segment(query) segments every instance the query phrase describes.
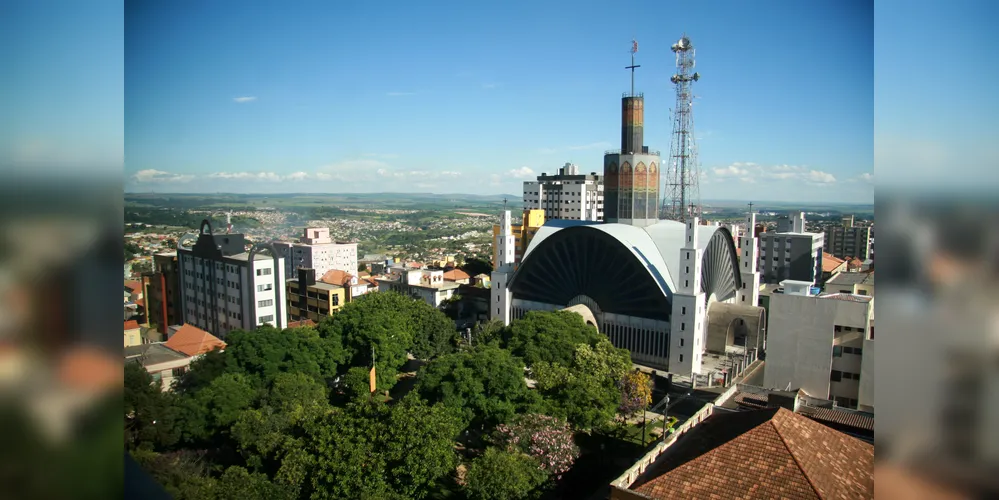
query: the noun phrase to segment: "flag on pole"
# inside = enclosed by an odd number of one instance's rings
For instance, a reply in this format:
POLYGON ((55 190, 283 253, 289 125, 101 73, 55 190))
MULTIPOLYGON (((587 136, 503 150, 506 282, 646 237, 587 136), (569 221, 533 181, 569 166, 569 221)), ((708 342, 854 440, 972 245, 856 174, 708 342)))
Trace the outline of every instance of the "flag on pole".
POLYGON ((637 53, 638 49, 638 41, 633 39, 632 54, 637 53))
POLYGON ((369 380, 370 392, 373 393, 376 391, 376 372, 375 365, 371 367, 369 380))

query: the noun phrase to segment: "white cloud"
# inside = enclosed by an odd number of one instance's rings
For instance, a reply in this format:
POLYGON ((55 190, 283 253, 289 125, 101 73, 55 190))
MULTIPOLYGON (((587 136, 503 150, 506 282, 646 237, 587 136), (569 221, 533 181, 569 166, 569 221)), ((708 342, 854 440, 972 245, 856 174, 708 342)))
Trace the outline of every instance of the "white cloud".
POLYGON ((858 179, 863 182, 873 183, 874 181, 874 175, 871 173, 866 172, 857 177, 859 178, 858 179))
POLYGON ((392 92, 389 92, 385 95, 393 97, 404 96, 409 96, 416 95, 416 92, 403 92, 396 91, 392 92))
POLYGON ((536 177, 535 172, 530 168, 525 166, 508 171, 508 175, 516 179, 528 179, 536 177))
POLYGON ((836 183, 835 177, 831 174, 820 171, 812 170, 805 174, 803 179, 808 182, 824 184, 836 183))
POLYGON ((736 163, 727 167, 719 168, 713 168, 712 171, 715 176, 722 177, 735 177, 746 176, 749 172, 745 169, 740 167, 741 163, 736 163))
POLYGON ((137 172, 132 176, 135 181, 141 183, 154 183, 177 182, 187 182, 193 180, 194 176, 186 174, 175 174, 154 169, 145 169, 137 172))
POLYGON ((256 96, 242 96, 240 97, 236 97, 232 100, 237 103, 243 103, 252 102, 258 99, 257 98, 256 96))
POLYGON ((280 181, 284 178, 277 174, 272 172, 218 172, 207 175, 210 178, 217 179, 240 180, 276 181, 280 181))
POLYGON ((796 182, 827 185, 837 182, 835 176, 829 173, 796 165, 785 165, 764 166, 751 162, 736 162, 724 167, 716 167, 711 169, 714 178, 721 180, 726 179, 736 179, 744 183, 754 183, 764 180, 796 182))
POLYGON ((286 178, 290 180, 304 180, 310 177, 306 172, 299 171, 288 175, 286 178))

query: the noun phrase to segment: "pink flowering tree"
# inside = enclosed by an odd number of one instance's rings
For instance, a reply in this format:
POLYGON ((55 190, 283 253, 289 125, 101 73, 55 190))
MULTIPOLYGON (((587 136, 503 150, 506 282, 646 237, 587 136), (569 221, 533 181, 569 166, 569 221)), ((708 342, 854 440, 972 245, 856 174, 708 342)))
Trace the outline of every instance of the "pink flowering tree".
POLYGON ((494 439, 496 443, 510 451, 520 451, 533 457, 540 463, 540 467, 548 473, 560 479, 562 474, 569 470, 580 453, 579 449, 574 443, 572 430, 567 422, 559 418, 538 414, 527 414, 514 417, 510 423, 497 426, 494 439))
POLYGON ((625 418, 630 417, 646 408, 651 401, 652 384, 649 376, 643 372, 635 370, 627 373, 619 380, 618 384, 621 394, 621 402, 618 410, 625 418))

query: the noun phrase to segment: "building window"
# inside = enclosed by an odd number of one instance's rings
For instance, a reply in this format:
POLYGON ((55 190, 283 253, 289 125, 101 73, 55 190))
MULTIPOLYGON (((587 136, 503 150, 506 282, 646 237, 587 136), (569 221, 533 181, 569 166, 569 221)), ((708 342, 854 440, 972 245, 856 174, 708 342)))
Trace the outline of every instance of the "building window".
POLYGON ((270 268, 266 268, 264 269, 257 269, 256 273, 258 277, 259 276, 264 276, 271 275, 271 270, 270 268))
POLYGON ((687 307, 683 306, 681 308, 681 314, 686 314, 686 308, 687 307))
POLYGON ((681 347, 685 346, 684 345, 684 339, 682 338, 680 338, 679 345, 681 347))
POLYGON ((266 284, 262 284, 257 287, 258 292, 269 291, 273 289, 272 284, 268 283, 266 284))
POLYGON ((259 324, 268 323, 272 323, 274 319, 274 315, 268 315, 260 317, 258 322, 259 324))
POLYGON ((186 373, 187 369, 186 367, 179 367, 171 370, 171 375, 176 378, 181 376, 185 373, 186 373))
POLYGON ((685 323, 682 322, 681 325, 680 331, 681 329, 681 331, 685 331, 685 323))
POLYGON ((837 370, 833 370, 831 371, 830 380, 833 382, 840 382, 842 379, 842 372, 841 372, 837 370))
POLYGON ((842 357, 843 352, 843 348, 839 346, 834 346, 833 349, 833 357, 842 357))
POLYGON ((834 327, 834 331, 838 333, 841 332, 842 332, 842 326, 840 325, 835 325, 834 327))
MULTIPOLYGON (((854 352, 853 348, 851 347, 843 347, 842 352, 846 354, 853 354, 854 352)), ((834 350, 835 352, 835 347, 834 350)))
POLYGON ((337 306, 335 305, 339 305, 339 295, 333 295, 332 298, 332 305, 337 306))
POLYGON ((683 354, 679 354, 679 362, 682 363, 683 363, 683 354))
POLYGON ((258 307, 269 307, 273 305, 273 300, 271 299, 268 299, 264 300, 258 301, 258 307))

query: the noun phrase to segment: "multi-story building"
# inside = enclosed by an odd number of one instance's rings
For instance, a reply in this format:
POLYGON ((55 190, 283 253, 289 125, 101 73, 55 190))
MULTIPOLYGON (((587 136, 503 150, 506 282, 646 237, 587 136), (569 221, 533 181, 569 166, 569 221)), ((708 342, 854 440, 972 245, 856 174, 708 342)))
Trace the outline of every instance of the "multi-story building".
POLYGON ((575 220, 602 221, 604 214, 604 189, 602 177, 594 172, 587 175, 579 173, 579 167, 567 162, 556 175, 541 174, 536 181, 525 181, 523 189, 524 210, 543 210, 545 219, 550 220, 560 219, 575 220))
POLYGON ((840 293, 824 295, 811 295, 811 282, 788 281, 782 283, 784 293, 771 295, 770 299, 764 387, 771 389, 801 389, 811 396, 835 401, 841 406, 873 412, 874 404, 874 318, 873 297, 840 293))
POLYGON ((864 262, 871 257, 871 228, 854 226, 854 216, 843 217, 841 226, 829 226, 825 228, 824 237, 824 251, 843 259, 857 258, 864 262))
POLYGON ((177 252, 171 252, 153 255, 153 273, 144 276, 146 314, 149 324, 156 327, 160 332, 166 332, 169 326, 176 325, 183 323, 180 313, 181 308, 180 291, 178 283, 179 275, 177 252))
POLYGON ((821 283, 823 272, 822 260, 823 244, 823 234, 805 232, 804 213, 800 213, 792 217, 778 220, 777 231, 760 233, 759 266, 763 283, 778 283, 784 280, 807 281, 814 283, 821 283))
MULTIPOLYGON (((539 229, 544 225, 546 218, 544 210, 536 209, 524 209, 521 224, 517 225, 511 224, 510 231, 514 238, 514 265, 515 269, 520 262, 531 241, 539 229)), ((493 269, 497 271, 499 264, 499 258, 498 249, 495 243, 498 237, 502 232, 502 225, 498 224, 493 226, 493 269)))
POLYGON ((287 322, 285 291, 285 265, 283 257, 260 254, 254 251, 246 252, 246 241, 243 234, 213 235, 209 224, 205 221, 195 244, 189 248, 178 245, 179 284, 183 322, 193 325, 222 338, 233 329, 252 330, 261 325, 268 324, 282 329, 286 328, 287 322))
POLYGON ((348 300, 348 289, 339 285, 316 281, 316 272, 312 269, 298 268, 298 279, 291 279, 286 282, 287 292, 288 317, 293 321, 311 320, 317 323, 333 312, 341 308, 348 300))
POLYGON ((345 242, 335 242, 330 238, 329 228, 305 228, 302 235, 297 242, 274 242, 273 244, 285 259, 285 276, 296 276, 295 270, 300 267, 314 269, 317 275, 321 276, 332 269, 341 270, 352 274, 358 271, 357 243, 345 242))
POLYGON ((378 284, 378 291, 393 291, 422 300, 435 307, 439 307, 443 301, 451 298, 460 285, 455 282, 445 280, 443 270, 411 269, 401 266, 395 266, 390 269, 387 279, 379 279, 378 284))

